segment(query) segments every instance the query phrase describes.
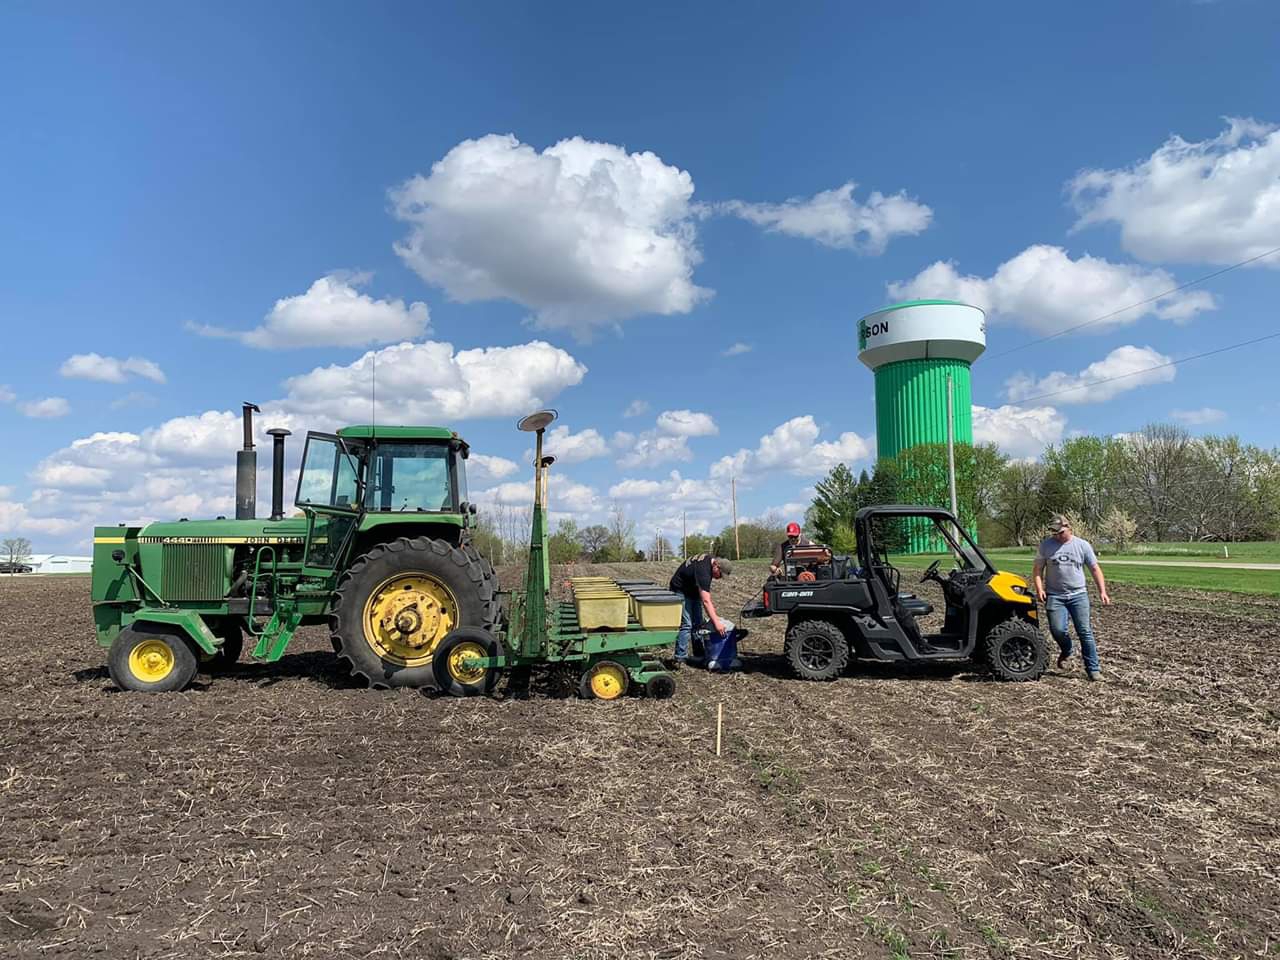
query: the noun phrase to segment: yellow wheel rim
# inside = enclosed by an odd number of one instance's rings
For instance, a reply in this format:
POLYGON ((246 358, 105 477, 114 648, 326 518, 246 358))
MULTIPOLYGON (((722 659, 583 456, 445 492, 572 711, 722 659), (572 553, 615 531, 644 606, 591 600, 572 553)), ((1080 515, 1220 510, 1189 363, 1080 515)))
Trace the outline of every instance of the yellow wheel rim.
POLYGON ((172 647, 166 642, 159 639, 147 639, 133 648, 129 655, 129 667, 134 676, 144 682, 153 683, 163 680, 175 669, 176 660, 172 647))
POLYGON ((481 682, 485 678, 486 667, 470 665, 469 661, 487 658, 488 653, 482 644, 472 641, 463 641, 449 651, 447 665, 450 676, 456 682, 469 685, 481 682))
POLYGON ((394 575, 373 590, 365 604, 362 621, 364 635, 371 648, 383 659, 408 668, 429 663, 439 641, 456 626, 456 602, 449 589, 433 577, 419 573, 394 575))
POLYGON ((602 700, 611 700, 620 697, 626 689, 627 683, 627 675, 624 669, 615 664, 602 664, 593 669, 590 679, 590 687, 595 698, 602 700))

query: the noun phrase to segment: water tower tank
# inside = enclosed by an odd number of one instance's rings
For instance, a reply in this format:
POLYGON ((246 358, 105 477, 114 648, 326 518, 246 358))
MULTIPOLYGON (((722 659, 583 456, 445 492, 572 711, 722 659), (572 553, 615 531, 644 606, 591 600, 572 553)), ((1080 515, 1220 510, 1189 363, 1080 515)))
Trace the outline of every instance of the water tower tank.
POLYGON ((951 376, 955 442, 972 443, 972 423, 970 365, 985 349, 985 313, 979 308, 954 301, 920 300, 892 305, 862 318, 858 324, 859 359, 875 373, 877 456, 894 456, 902 450, 923 443, 945 443, 947 438, 946 376, 951 376))

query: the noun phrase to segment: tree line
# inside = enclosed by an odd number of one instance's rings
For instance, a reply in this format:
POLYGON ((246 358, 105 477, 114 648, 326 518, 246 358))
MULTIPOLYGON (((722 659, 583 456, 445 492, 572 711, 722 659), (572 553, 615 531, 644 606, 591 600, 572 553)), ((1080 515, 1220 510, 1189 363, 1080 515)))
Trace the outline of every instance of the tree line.
MULTIPOLYGON (((1236 435, 1195 437, 1178 425, 1156 423, 1133 434, 1112 437, 1080 436, 1048 447, 1037 461, 1006 458, 993 444, 957 444, 955 450, 957 502, 961 522, 989 546, 1028 545, 1039 538, 1050 515, 1069 514, 1076 533, 1121 547, 1136 541, 1238 541, 1280 539, 1280 450, 1245 444, 1236 435)), ((949 506, 946 446, 926 443, 885 459, 855 477, 845 464, 837 465, 818 485, 806 519, 816 538, 843 552, 854 550, 853 516, 863 506, 890 502, 949 506)))

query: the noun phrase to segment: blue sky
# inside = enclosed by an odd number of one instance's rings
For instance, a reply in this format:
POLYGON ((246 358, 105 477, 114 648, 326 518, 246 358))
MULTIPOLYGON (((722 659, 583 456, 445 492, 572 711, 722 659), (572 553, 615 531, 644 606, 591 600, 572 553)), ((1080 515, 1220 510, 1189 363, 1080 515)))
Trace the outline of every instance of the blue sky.
POLYGON ((0 533, 28 535, 38 550, 82 549, 92 523, 229 512, 236 409, 246 398, 295 431, 368 420, 366 351, 378 350, 380 419, 437 421, 458 428, 479 453, 471 484, 484 503, 522 505, 527 457, 513 420, 533 401, 562 411, 557 509, 589 522, 620 502, 645 530, 676 531, 682 506, 694 527, 724 524, 728 472, 740 476, 740 513, 797 512, 813 482, 836 461, 868 466, 875 454, 870 374, 856 361, 856 318, 902 296, 959 296, 989 310, 989 350, 974 371, 975 424, 1017 457, 1078 431, 1116 433, 1168 418, 1275 446, 1273 377, 1280 341, 1071 394, 1066 389, 1272 331, 1280 255, 1069 336, 998 358, 994 355, 1280 245, 1280 9, 1263 1, 1020 5, 1016 4, 700 5, 242 5, 6 5, 0 16, 0 139, 5 175, 0 182, 0 320, 9 344, 0 361, 0 418, 10 453, 0 468, 0 533))

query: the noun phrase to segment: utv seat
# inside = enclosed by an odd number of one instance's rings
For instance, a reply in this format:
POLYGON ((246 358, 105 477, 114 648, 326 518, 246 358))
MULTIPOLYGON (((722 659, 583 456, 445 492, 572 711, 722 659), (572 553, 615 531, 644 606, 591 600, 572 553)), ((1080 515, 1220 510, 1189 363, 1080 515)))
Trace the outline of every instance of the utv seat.
POLYGON ((899 600, 899 605, 902 612, 914 618, 927 615, 933 612, 933 605, 927 601, 911 595, 900 595, 899 600))

